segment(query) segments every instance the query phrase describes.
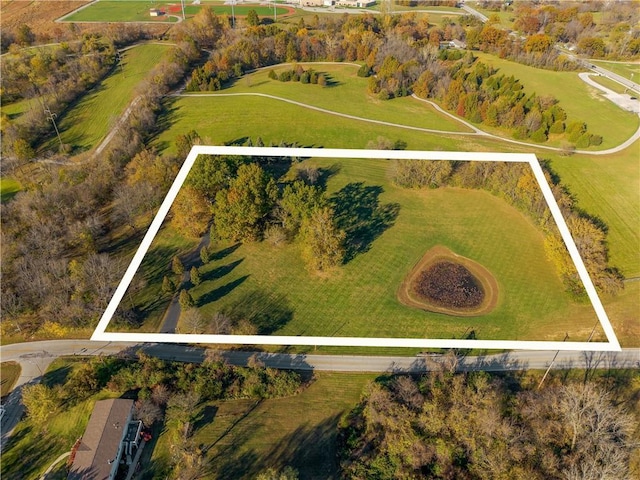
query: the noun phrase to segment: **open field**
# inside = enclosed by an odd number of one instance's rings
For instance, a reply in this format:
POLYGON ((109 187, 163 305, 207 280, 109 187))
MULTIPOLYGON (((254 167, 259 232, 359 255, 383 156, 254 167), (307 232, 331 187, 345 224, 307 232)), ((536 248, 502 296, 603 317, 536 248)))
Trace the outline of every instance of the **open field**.
POLYGON ((587 123, 589 132, 603 136, 603 144, 597 149, 603 149, 615 146, 625 141, 637 130, 640 120, 637 115, 623 110, 608 100, 602 97, 594 88, 589 86, 579 78, 577 72, 558 72, 538 69, 479 52, 474 52, 482 61, 493 66, 507 76, 512 75, 519 79, 527 94, 552 95, 559 100, 559 104, 568 114, 567 124, 573 121, 581 121, 587 123), (593 115, 594 111, 598 111, 598 115, 593 115))
MULTIPOLYGON (((117 397, 117 394, 102 391, 86 400, 82 401, 71 407, 64 406, 64 414, 53 415, 42 430, 35 429, 26 421, 19 422, 11 439, 3 449, 0 471, 3 479, 12 480, 38 480, 49 465, 61 454, 70 450, 77 438, 81 436, 89 419, 91 412, 96 401, 107 398, 117 397)), ((63 383, 73 369, 87 361, 75 356, 73 359, 58 358, 52 363, 45 374, 44 383, 49 386, 63 383)))
POLYGON ((0 365, 0 397, 4 397, 9 394, 13 386, 19 377, 20 376, 21 368, 19 364, 15 362, 2 362, 0 365))
POLYGON ((64 27, 54 21, 56 19, 91 1, 89 0, 34 0, 30 1, 14 0, 1 0, 0 5, 2 20, 2 27, 3 31, 14 31, 22 25, 27 25, 33 31, 43 35, 47 35, 54 39, 60 38, 63 34, 64 27))
MULTIPOLYGON (((300 64, 307 70, 311 69, 327 74, 328 86, 324 88, 318 85, 295 82, 283 82, 268 78, 269 71, 273 70, 278 74, 293 68, 289 63, 258 71, 243 77, 232 86, 219 92, 221 94, 254 93, 268 94, 337 112, 371 119, 424 128, 447 131, 470 132, 469 128, 450 118, 441 114, 429 105, 409 97, 405 97, 386 101, 379 100, 367 93, 368 78, 357 77, 358 66, 353 64, 300 64)), ((246 103, 251 102, 252 98, 247 98, 246 103)))
MULTIPOLYGON (((63 143, 72 145, 74 151, 82 151, 91 149, 99 143, 133 99, 136 87, 140 82, 157 63, 168 47, 160 44, 143 44, 127 50, 123 55, 122 68, 118 67, 104 80, 82 98, 62 116, 58 124, 63 143)), ((50 140, 48 145, 52 146, 58 140, 54 138, 50 140)))
POLYGON ((14 179, 6 177, 2 177, 4 178, 0 178, 0 201, 4 202, 8 201, 20 191, 22 187, 18 181, 14 179))
POLYGON ((626 277, 640 276, 640 257, 638 253, 640 242, 640 194, 638 190, 640 179, 640 164, 638 160, 639 141, 623 152, 605 157, 595 157, 582 156, 562 157, 555 155, 541 156, 552 159, 551 168, 558 173, 563 184, 565 184, 576 198, 578 206, 586 212, 601 219, 608 226, 608 241, 611 264, 620 269, 626 277))
MULTIPOLYGON (((172 2, 166 1, 130 0, 102 0, 65 18, 64 21, 73 22, 174 22, 182 15, 179 1, 172 2), (149 11, 152 7, 162 11, 166 14, 151 18, 149 11)), ((232 15, 232 7, 221 2, 204 2, 199 6, 189 4, 185 6, 185 16, 192 16, 198 13, 200 9, 206 7, 210 8, 218 15, 232 15)), ((251 5, 243 4, 233 7, 236 16, 246 16, 250 10, 255 10, 259 16, 272 16, 274 12, 272 7, 259 4, 251 5)), ((292 9, 283 7, 276 7, 276 15, 287 15, 292 9)))
POLYGON ((638 83, 640 82, 640 62, 633 63, 611 62, 595 60, 589 60, 594 64, 600 67, 604 68, 635 82, 638 83))
MULTIPOLYGON (((312 384, 293 397, 264 400, 260 402, 253 400, 235 400, 208 403, 200 406, 201 418, 195 424, 194 439, 197 444, 205 446, 207 463, 206 478, 255 478, 258 473, 269 467, 281 468, 287 464, 299 470, 301 479, 321 479, 338 478, 336 452, 337 427, 341 416, 349 411, 357 404, 367 385, 376 376, 364 374, 338 374, 321 372, 316 374, 312 384)), ((158 438, 150 464, 159 465, 167 461, 169 454, 169 440, 165 434, 158 438)))
MULTIPOLYGON (((575 341, 586 339, 596 319, 590 304, 575 305, 566 295, 553 267, 545 257, 541 233, 518 211, 486 192, 450 188, 422 191, 397 188, 389 180, 393 167, 389 161, 320 159, 308 162, 329 171, 338 171, 328 180, 328 192, 337 208, 354 205, 366 212, 397 211, 397 218, 386 223, 386 228, 377 229, 365 252, 356 254, 352 260, 334 272, 319 277, 306 271, 296 243, 276 248, 266 242, 235 245, 216 243, 212 248, 219 258, 201 267, 202 283, 189 291, 207 319, 220 311, 232 317, 259 317, 260 333, 284 335, 433 338, 459 338, 472 328, 479 339, 559 340, 568 332, 575 341), (488 269, 499 283, 498 305, 491 313, 481 317, 463 318, 428 312, 404 306, 397 300, 396 293, 404 278, 426 251, 436 245, 445 245, 458 254, 476 261, 488 269)), ((373 219, 366 214, 352 221, 364 222, 365 227, 373 219)), ((148 281, 159 291, 161 274, 148 281)), ((152 270, 158 262, 152 258, 147 270, 152 270)), ((153 331, 156 325, 145 325, 142 331, 153 331)), ((157 238, 163 245, 167 242, 161 233, 157 238)))

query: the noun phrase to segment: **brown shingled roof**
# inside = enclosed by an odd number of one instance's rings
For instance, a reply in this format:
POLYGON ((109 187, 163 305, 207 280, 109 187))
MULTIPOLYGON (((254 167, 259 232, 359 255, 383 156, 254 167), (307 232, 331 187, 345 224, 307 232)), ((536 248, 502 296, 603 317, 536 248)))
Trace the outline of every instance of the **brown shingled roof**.
POLYGON ((127 425, 133 406, 133 400, 119 399, 97 401, 79 447, 67 480, 108 480, 121 441, 126 431, 127 425))

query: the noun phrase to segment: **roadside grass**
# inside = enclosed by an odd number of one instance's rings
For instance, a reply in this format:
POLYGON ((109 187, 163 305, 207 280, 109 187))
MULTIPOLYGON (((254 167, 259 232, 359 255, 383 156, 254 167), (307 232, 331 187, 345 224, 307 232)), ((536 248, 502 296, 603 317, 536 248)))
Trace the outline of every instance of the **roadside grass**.
POLYGON ((2 362, 0 365, 0 397, 3 398, 9 394, 19 377, 21 372, 21 366, 16 362, 2 362))
POLYGON ((640 63, 609 62, 605 61, 595 60, 591 59, 590 62, 600 67, 604 68, 613 72, 630 80, 634 80, 636 83, 640 83, 640 63))
MULTIPOLYGON (((57 414, 52 415, 46 425, 41 428, 36 428, 28 421, 19 422, 14 433, 8 443, 3 449, 0 473, 3 479, 12 480, 34 480, 39 479, 46 469, 59 455, 70 450, 77 439, 83 433, 96 401, 101 399, 118 397, 118 394, 102 391, 92 396, 88 399, 71 406, 63 405, 57 414)), ((44 383, 50 386, 64 383, 73 369, 77 368, 85 362, 87 358, 57 358, 50 366, 44 376, 44 383)))
MULTIPOLYGON (((449 117, 443 115, 427 104, 408 97, 384 101, 367 94, 368 79, 357 76, 358 65, 344 64, 300 63, 303 68, 325 73, 329 82, 327 87, 311 84, 303 84, 299 82, 283 82, 268 78, 269 71, 274 70, 277 74, 293 68, 293 64, 283 64, 246 75, 237 81, 232 86, 216 93, 225 94, 250 93, 259 93, 272 95, 289 100, 295 101, 332 111, 364 118, 436 130, 462 132, 472 132, 469 128, 449 117)), ((251 97, 247 97, 244 102, 248 103, 252 101, 251 97)))
POLYGON ((637 115, 623 110, 613 103, 601 96, 596 89, 588 85, 579 78, 577 72, 557 72, 535 68, 499 58, 495 56, 479 52, 473 52, 480 60, 497 68, 499 74, 512 75, 520 80, 527 94, 552 95, 559 100, 559 104, 568 114, 567 124, 576 121, 581 121, 586 123, 591 133, 601 135, 603 139, 602 145, 597 149, 604 149, 613 147, 627 140, 637 129, 640 121, 637 115), (599 115, 593 115, 596 110, 599 115))
POLYGON ((592 75, 591 79, 597 83, 617 93, 627 93, 628 89, 624 86, 619 83, 604 76, 592 75))
POLYGON ((22 188, 22 187, 18 181, 12 178, 8 177, 2 177, 0 180, 0 202, 4 203, 12 199, 22 188))
POLYGON ((31 108, 32 104, 38 101, 34 98, 32 99, 23 99, 15 102, 9 103, 3 103, 1 109, 3 114, 8 116, 12 120, 16 119, 24 113, 31 108))
MULTIPOLYGON (((337 449, 337 428, 341 417, 355 407, 369 383, 375 379, 377 375, 316 372, 311 384, 297 395, 291 397, 259 401, 251 400, 235 400, 207 403, 199 407, 199 416, 194 425, 194 442, 206 452, 205 478, 232 478, 241 479, 255 478, 262 471, 269 467, 282 468, 287 465, 297 469, 301 478, 308 479, 338 478, 337 449)), ((148 470, 168 462, 169 457, 169 436, 162 434, 158 439, 148 470)))
MULTIPOLYGON (((122 63, 122 69, 118 66, 101 82, 84 96, 61 117, 58 125, 63 143, 71 145, 74 151, 78 152, 88 150, 96 146, 116 123, 134 97, 135 88, 140 82, 157 63, 168 46, 156 44, 143 44, 125 51, 122 63)), ((54 137, 47 142, 46 146, 54 149, 58 140, 54 137)))
MULTIPOLYGON (((527 218, 501 200, 485 192, 450 188, 424 191, 402 189, 394 186, 388 179, 393 167, 389 161, 316 159, 306 161, 327 170, 338 171, 328 181, 328 194, 339 194, 337 204, 355 204, 366 200, 364 208, 388 208, 399 212, 397 218, 378 231, 367 252, 358 254, 341 268, 322 276, 309 273, 305 268, 296 243, 274 248, 267 241, 233 246, 223 242, 213 244, 214 260, 200 268, 203 283, 189 290, 206 319, 217 312, 223 312, 233 317, 258 318, 260 333, 285 335, 432 338, 462 338, 471 328, 479 339, 560 340, 567 331, 574 340, 586 339, 596 319, 590 304, 574 304, 565 293, 553 267, 545 256, 541 234, 527 218), (426 251, 436 245, 446 245, 455 252, 478 262, 490 270, 500 285, 499 304, 491 314, 477 318, 458 318, 405 307, 396 299, 396 291, 405 276, 426 251), (348 185, 351 191, 348 196, 343 189, 348 185)), ((158 293, 162 276, 148 280, 149 289, 158 293)), ((156 322, 143 326, 142 331, 156 331, 156 322)), ((170 261, 171 255, 163 255, 165 266, 170 261)))

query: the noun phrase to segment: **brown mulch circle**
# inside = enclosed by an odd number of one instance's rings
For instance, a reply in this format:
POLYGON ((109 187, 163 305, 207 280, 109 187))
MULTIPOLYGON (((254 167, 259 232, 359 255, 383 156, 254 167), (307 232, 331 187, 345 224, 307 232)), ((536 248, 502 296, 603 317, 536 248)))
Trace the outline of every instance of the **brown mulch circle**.
POLYGON ((424 254, 420 260, 405 278, 397 293, 398 300, 404 305, 432 312, 441 313, 454 316, 478 316, 490 313, 496 306, 498 302, 498 284, 494 277, 485 267, 474 261, 456 254, 444 246, 435 246, 424 254), (481 285, 484 295, 482 302, 477 306, 466 308, 457 308, 450 306, 444 306, 436 304, 421 296, 415 295, 415 282, 421 278, 421 274, 442 261, 462 265, 481 285))

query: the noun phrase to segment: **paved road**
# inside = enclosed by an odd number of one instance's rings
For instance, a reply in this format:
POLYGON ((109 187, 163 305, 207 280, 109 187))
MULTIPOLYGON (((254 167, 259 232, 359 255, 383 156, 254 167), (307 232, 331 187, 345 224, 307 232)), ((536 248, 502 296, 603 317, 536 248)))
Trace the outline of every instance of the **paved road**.
MULTIPOLYGON (((18 361, 23 369, 17 385, 5 403, 6 413, 1 425, 1 445, 5 444, 23 412, 20 400, 22 387, 26 384, 38 382, 51 361, 60 356, 87 355, 112 355, 119 354, 131 356, 140 349, 160 359, 190 362, 200 362, 205 359, 207 350, 194 346, 171 344, 140 344, 132 342, 92 342, 88 340, 54 340, 13 344, 0 347, 0 361, 18 361)), ((280 354, 259 352, 221 351, 221 355, 232 365, 246 365, 249 357, 256 355, 267 367, 313 371, 420 373, 438 368, 444 362, 451 360, 439 355, 414 357, 280 354)), ((456 358, 458 371, 511 371, 529 369, 546 369, 554 360, 553 369, 584 368, 640 368, 640 349, 625 349, 621 352, 590 352, 518 351, 499 354, 456 358)))
POLYGON ((636 113, 640 113, 640 101, 627 93, 620 94, 598 83, 590 77, 595 74, 586 72, 582 72, 578 75, 584 82, 597 89, 603 92, 603 96, 623 109, 636 113))

